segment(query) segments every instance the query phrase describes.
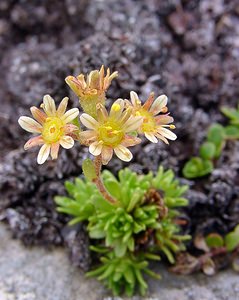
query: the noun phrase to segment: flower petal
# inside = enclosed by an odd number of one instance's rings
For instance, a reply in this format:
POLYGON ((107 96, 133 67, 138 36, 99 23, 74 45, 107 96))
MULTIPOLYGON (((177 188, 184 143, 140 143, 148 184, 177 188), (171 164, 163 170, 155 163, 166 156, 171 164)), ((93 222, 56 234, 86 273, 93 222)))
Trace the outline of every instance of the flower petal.
POLYGON ((133 155, 132 154, 126 147, 122 145, 118 145, 115 149, 114 147, 114 151, 117 156, 117 157, 126 162, 128 162, 132 159, 133 155))
POLYGON ((143 118, 140 116, 132 117, 132 116, 125 122, 127 123, 123 124, 123 128, 125 131, 126 132, 131 132, 137 130, 138 130, 141 125, 143 121, 143 118))
POLYGON ((167 138, 168 139, 172 140, 176 140, 177 136, 171 131, 167 129, 160 126, 158 130, 157 130, 159 134, 167 138))
POLYGON ((132 91, 130 93, 130 98, 133 105, 134 106, 142 105, 141 104, 141 102, 136 92, 132 91))
POLYGON ((157 133, 156 136, 156 137, 160 139, 165 143, 168 145, 169 143, 167 139, 163 136, 161 134, 157 133))
POLYGON ((148 98, 145 103, 144 102, 143 108, 148 111, 154 100, 154 94, 155 93, 151 92, 148 98))
POLYGON ((103 146, 102 149, 101 153, 102 159, 102 161, 103 165, 107 165, 110 160, 111 160, 113 153, 113 149, 109 147, 105 146, 103 146))
POLYGON ((79 111, 78 108, 72 108, 63 115, 62 120, 63 122, 68 123, 72 121, 79 115, 79 111))
POLYGON ((66 135, 73 132, 79 131, 79 129, 76 125, 70 124, 66 124, 64 127, 64 132, 66 135))
POLYGON ((144 133, 146 138, 153 143, 158 143, 158 141, 154 134, 152 133, 145 133, 147 132, 144 133))
POLYGON ((124 140, 123 140, 121 144, 126 147, 129 147, 134 146, 140 143, 141 141, 141 139, 136 137, 130 136, 126 136, 124 140))
POLYGON ((98 127, 99 123, 92 117, 89 115, 85 113, 83 113, 80 117, 80 119, 83 125, 90 129, 94 130, 98 127))
POLYGON ((26 150, 27 150, 35 146, 36 146, 44 144, 44 140, 43 140, 42 136, 36 136, 38 137, 34 137, 30 139, 25 143, 24 148, 26 150))
POLYGON ((25 130, 32 133, 40 133, 42 129, 42 126, 37 122, 33 119, 29 117, 23 116, 18 119, 18 121, 19 125, 25 130))
POLYGON ((106 118, 108 118, 108 113, 105 107, 100 103, 98 103, 96 107, 97 113, 97 118, 98 122, 103 123, 106 118))
POLYGON ((39 164, 43 164, 47 159, 50 153, 50 150, 51 146, 47 144, 44 144, 40 149, 40 150, 37 157, 37 163, 39 164))
POLYGON ((60 144, 63 148, 68 149, 72 148, 74 145, 74 141, 72 137, 70 136, 63 136, 60 141, 60 144))
POLYGON ((92 143, 89 148, 89 151, 92 155, 97 156, 101 154, 102 148, 102 143, 98 142, 100 141, 96 141, 92 143))
POLYGON ((43 104, 42 106, 45 112, 49 117, 57 115, 56 114, 56 108, 54 99, 49 95, 45 95, 43 98, 43 104))
POLYGON ((174 121, 173 117, 172 117, 168 115, 162 115, 155 117, 155 118, 157 125, 165 125, 173 122, 174 121))
POLYGON ((56 159, 57 159, 60 145, 59 143, 55 143, 51 145, 51 151, 50 153, 53 160, 56 159))
POLYGON ((36 120, 41 124, 43 124, 45 121, 47 117, 45 113, 41 110, 34 106, 30 108, 30 110, 35 120, 36 120))
POLYGON ((162 108, 166 106, 167 104, 168 99, 166 95, 160 95, 160 96, 156 98, 151 107, 149 111, 155 115, 156 115, 161 112, 162 108))
POLYGON ((111 117, 118 119, 121 116, 125 106, 125 101, 122 99, 118 99, 112 104, 111 108, 109 116, 110 114, 110 118, 111 117))
POLYGON ((80 142, 84 144, 88 144, 93 142, 96 141, 97 137, 97 135, 95 131, 91 130, 88 130, 80 132, 79 136, 80 142))
POLYGON ((68 97, 64 97, 66 98, 63 98, 58 107, 57 111, 57 115, 58 117, 62 117, 65 113, 68 103, 69 98, 68 97))

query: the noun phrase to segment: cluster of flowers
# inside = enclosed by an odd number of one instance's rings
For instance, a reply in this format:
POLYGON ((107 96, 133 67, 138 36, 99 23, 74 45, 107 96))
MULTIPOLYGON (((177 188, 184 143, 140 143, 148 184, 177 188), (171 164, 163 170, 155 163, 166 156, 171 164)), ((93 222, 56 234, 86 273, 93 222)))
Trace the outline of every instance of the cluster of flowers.
POLYGON ((76 121, 80 111, 76 108, 66 111, 68 101, 67 97, 62 100, 57 109, 54 101, 51 96, 45 94, 41 106, 42 110, 32 106, 30 110, 35 119, 25 116, 20 117, 18 121, 21 127, 29 132, 39 134, 38 136, 32 138, 25 144, 24 148, 28 149, 34 146, 41 145, 37 160, 38 164, 43 164, 51 154, 52 160, 57 158, 60 145, 67 150, 74 146, 74 140, 79 141, 83 145, 89 146, 89 151, 92 155, 97 156, 101 155, 102 163, 106 165, 110 160, 114 152, 118 158, 127 162, 132 159, 132 154, 128 148, 141 142, 138 134, 144 134, 147 139, 153 143, 157 143, 159 139, 168 144, 168 140, 176 140, 176 135, 168 129, 174 129, 173 118, 169 115, 167 105, 167 98, 164 94, 155 99, 152 92, 143 105, 136 92, 130 91, 130 100, 117 99, 112 105, 109 114, 105 107, 105 94, 112 81, 118 74, 115 72, 111 74, 109 68, 105 74, 103 65, 100 70, 95 70, 89 73, 87 78, 82 74, 76 77, 70 76, 66 77, 66 82, 79 98, 81 106, 84 112, 80 115, 80 121, 88 130, 82 130, 76 121))

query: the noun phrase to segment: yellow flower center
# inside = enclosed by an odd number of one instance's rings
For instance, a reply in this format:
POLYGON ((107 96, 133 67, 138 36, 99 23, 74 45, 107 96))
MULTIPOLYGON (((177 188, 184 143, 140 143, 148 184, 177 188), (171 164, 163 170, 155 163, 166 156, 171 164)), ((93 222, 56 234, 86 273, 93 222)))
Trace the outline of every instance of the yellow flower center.
POLYGON ((54 143, 60 140, 60 139, 64 134, 64 128, 63 130, 64 125, 63 121, 60 118, 56 117, 48 117, 43 125, 42 136, 45 142, 48 143, 54 143))
POLYGON ((98 130, 99 140, 103 142, 104 145, 108 146, 112 146, 114 147, 120 144, 124 136, 124 132, 123 132, 121 124, 120 124, 114 120, 110 120, 110 119, 106 121, 106 122, 99 126, 98 130))
POLYGON ((152 113, 151 113, 143 108, 142 108, 136 112, 136 116, 142 116, 143 118, 143 122, 140 129, 141 129, 141 131, 145 133, 150 132, 155 132, 157 125, 155 119, 155 118, 152 113))

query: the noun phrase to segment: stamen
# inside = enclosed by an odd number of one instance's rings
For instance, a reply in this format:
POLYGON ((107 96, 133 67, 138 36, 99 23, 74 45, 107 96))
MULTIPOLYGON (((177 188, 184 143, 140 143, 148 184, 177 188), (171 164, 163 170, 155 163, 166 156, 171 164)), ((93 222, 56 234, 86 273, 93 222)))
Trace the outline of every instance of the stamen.
POLYGON ((112 110, 115 112, 116 112, 120 111, 121 107, 118 103, 114 103, 112 106, 112 110))

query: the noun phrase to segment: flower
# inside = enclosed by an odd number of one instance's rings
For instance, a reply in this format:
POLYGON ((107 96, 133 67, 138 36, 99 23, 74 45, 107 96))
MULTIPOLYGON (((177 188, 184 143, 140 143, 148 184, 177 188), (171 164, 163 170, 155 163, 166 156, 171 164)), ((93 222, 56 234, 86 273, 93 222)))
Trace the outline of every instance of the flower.
POLYGON ((165 127, 172 129, 176 129, 174 125, 167 125, 175 120, 168 114, 159 115, 159 113, 165 113, 168 111, 167 104, 167 100, 168 100, 166 95, 162 95, 158 97, 154 100, 154 95, 152 92, 146 102, 142 105, 137 93, 131 90, 130 94, 131 102, 126 100, 129 107, 132 107, 134 115, 143 117, 143 121, 138 131, 139 133, 143 133, 148 140, 154 143, 157 143, 159 138, 167 144, 168 144, 168 140, 174 140, 178 137, 172 132, 165 127))
POLYGON ((19 125, 25 130, 32 133, 38 133, 41 134, 28 140, 24 147, 25 150, 35 146, 42 145, 39 152, 37 159, 38 164, 43 164, 47 159, 50 154, 52 159, 56 159, 58 155, 59 148, 60 144, 63 148, 68 149, 72 148, 74 144, 73 138, 75 135, 74 133, 80 129, 76 126, 70 123, 79 115, 79 111, 76 107, 66 112, 66 108, 68 103, 68 98, 66 97, 62 100, 57 109, 56 108, 54 100, 52 99, 50 95, 45 95, 43 99, 42 107, 44 111, 41 110, 34 106, 30 108, 32 114, 35 119, 25 116, 21 116, 18 121, 19 125))
POLYGON ((105 76, 104 66, 102 65, 101 69, 92 71, 88 74, 86 81, 84 74, 81 74, 76 77, 72 76, 66 77, 65 81, 73 91, 80 99, 80 103, 84 111, 92 116, 96 117, 96 107, 97 103, 102 103, 104 106, 105 100, 105 93, 110 85, 113 79, 118 76, 118 72, 114 72, 110 75, 110 69, 108 68, 105 76))
POLYGON ((97 120, 91 116, 85 113, 83 113, 80 117, 81 122, 89 129, 80 133, 80 139, 86 142, 84 143, 89 145, 89 152, 95 156, 101 155, 103 164, 106 165, 110 160, 112 158, 113 152, 122 160, 127 162, 132 159, 132 153, 126 147, 134 146, 142 141, 138 138, 129 134, 138 129, 142 122, 142 117, 136 116, 132 116, 132 109, 130 108, 125 109, 125 103, 123 99, 118 99, 113 104, 109 114, 102 104, 97 104, 97 120))

